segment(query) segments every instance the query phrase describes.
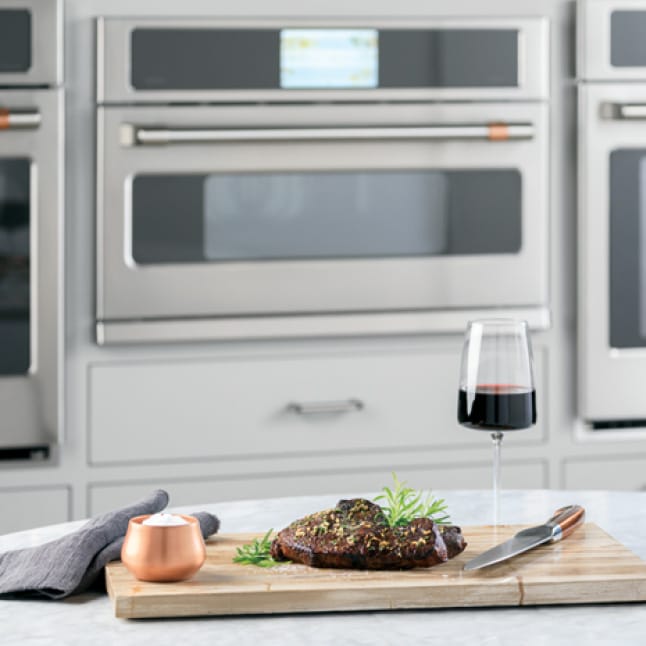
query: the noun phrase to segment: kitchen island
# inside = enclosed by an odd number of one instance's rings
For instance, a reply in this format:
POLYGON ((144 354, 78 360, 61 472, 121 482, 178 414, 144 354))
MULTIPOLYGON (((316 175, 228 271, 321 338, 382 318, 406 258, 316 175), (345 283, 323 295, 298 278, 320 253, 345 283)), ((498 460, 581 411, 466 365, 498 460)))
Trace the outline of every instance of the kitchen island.
MULTIPOLYGON (((187 619, 179 620, 116 620, 108 595, 88 593, 63 601, 19 600, 0 600, 1 644, 72 644, 170 644, 185 643, 204 644, 327 644, 339 641, 349 644, 407 644, 416 643, 473 644, 548 644, 572 643, 643 644, 646 621, 646 604, 636 604, 400 611, 187 619)), ((557 507, 577 502, 586 508, 587 518, 611 534, 642 558, 646 560, 646 492, 629 492, 528 490, 503 492, 501 518, 503 523, 536 524, 547 519, 557 507)), ((302 515, 336 504, 340 496, 316 496, 211 504, 200 504, 174 509, 184 513, 206 510, 219 515, 223 532, 265 531, 270 527, 281 528, 302 515)), ((491 494, 486 491, 436 491, 436 495, 446 498, 453 521, 464 526, 487 524, 491 517, 491 494)), ((78 528, 82 521, 0 536, 0 551, 40 544, 78 528)))

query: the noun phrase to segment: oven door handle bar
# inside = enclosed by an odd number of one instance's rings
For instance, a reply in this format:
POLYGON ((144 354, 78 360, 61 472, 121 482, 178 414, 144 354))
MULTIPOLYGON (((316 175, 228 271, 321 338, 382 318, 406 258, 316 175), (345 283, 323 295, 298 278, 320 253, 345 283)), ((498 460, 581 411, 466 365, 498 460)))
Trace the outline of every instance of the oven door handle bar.
POLYGON ((641 120, 646 119, 646 103, 626 103, 606 102, 601 104, 601 116, 607 119, 620 120, 641 120))
POLYGON ((535 126, 531 123, 488 123, 484 124, 440 125, 405 127, 360 127, 300 128, 232 129, 204 128, 169 128, 143 127, 122 123, 120 135, 122 146, 128 147, 133 146, 187 144, 202 144, 226 142, 361 140, 399 140, 406 139, 451 140, 480 140, 499 141, 533 139, 535 126))
POLYGON ((41 124, 42 120, 42 116, 39 110, 35 109, 15 110, 0 107, 0 131, 6 130, 25 129, 37 129, 41 124))

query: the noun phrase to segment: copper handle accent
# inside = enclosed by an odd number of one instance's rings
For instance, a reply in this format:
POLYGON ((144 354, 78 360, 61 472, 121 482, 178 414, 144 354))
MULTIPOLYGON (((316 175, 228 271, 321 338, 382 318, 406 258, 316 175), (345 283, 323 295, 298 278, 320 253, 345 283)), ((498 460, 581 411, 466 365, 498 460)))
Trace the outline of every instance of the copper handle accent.
POLYGON ((584 508, 578 505, 570 505, 557 510, 547 524, 553 527, 553 542, 567 537, 583 524, 585 517, 585 512, 584 508))
POLYGON ((492 141, 503 141, 509 139, 509 128, 507 124, 503 123, 490 123, 488 126, 488 139, 492 141))
POLYGON ((7 108, 0 108, 0 130, 11 130, 36 129, 40 126, 42 119, 40 111, 36 109, 15 110, 11 110, 7 108))

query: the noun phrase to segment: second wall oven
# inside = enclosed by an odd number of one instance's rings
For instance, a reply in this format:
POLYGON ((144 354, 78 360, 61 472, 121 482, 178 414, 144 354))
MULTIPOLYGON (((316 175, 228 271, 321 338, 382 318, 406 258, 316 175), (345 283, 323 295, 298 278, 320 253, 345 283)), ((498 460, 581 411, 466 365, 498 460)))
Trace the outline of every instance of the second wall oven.
POLYGON ((41 458, 49 453, 51 446, 62 441, 63 433, 63 173, 64 101, 62 84, 62 2, 55 0, 0 0, 0 460, 41 458))
POLYGON ((370 317, 396 314, 403 330, 405 317, 449 313, 457 330, 474 311, 512 309, 545 324, 547 303, 548 109, 543 62, 547 29, 543 21, 482 21, 413 25, 224 25, 201 22, 102 20, 99 25, 98 192, 98 339, 104 342, 233 337, 231 321, 240 336, 270 336, 286 329, 279 321, 325 317, 342 332, 371 332, 370 317), (191 73, 175 75, 172 62, 151 57, 165 41, 191 73), (423 68, 428 56, 435 66, 420 79, 406 77, 406 58, 415 55, 423 68), (208 54, 226 54, 230 64, 214 75, 201 58, 208 54), (260 72, 235 49, 247 38, 246 57, 275 55, 260 72), (395 32, 400 40, 397 57, 387 53, 395 32), (119 61, 127 61, 130 76, 119 77, 119 61), (393 87, 389 79, 404 79, 411 87, 393 87), (477 58, 489 55, 492 72, 477 58))
POLYGON ((591 428, 603 430, 646 426, 646 402, 643 383, 646 378, 646 46, 642 35, 646 27, 646 2, 642 0, 598 0, 594 2, 579 2, 578 62, 579 133, 579 347, 579 415, 591 428))

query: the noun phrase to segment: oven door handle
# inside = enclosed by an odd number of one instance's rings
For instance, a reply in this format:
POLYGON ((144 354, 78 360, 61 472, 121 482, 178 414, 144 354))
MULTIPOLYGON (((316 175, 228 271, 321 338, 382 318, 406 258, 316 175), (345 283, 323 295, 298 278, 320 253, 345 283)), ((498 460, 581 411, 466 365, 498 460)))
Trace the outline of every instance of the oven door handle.
POLYGON ((122 124, 120 136, 122 146, 129 147, 133 146, 216 143, 223 142, 272 141, 317 141, 340 140, 390 140, 413 139, 446 140, 479 140, 500 141, 530 139, 534 137, 534 125, 530 123, 486 123, 484 124, 440 125, 405 127, 356 127, 308 128, 227 129, 209 128, 173 128, 143 127, 130 124, 122 124))
POLYGON ((641 120, 646 119, 646 103, 629 103, 605 102, 601 104, 601 116, 606 119, 619 120, 641 120))
POLYGON ((14 110, 4 108, 0 108, 0 132, 4 130, 25 129, 36 129, 41 125, 42 119, 40 111, 36 109, 14 110))

